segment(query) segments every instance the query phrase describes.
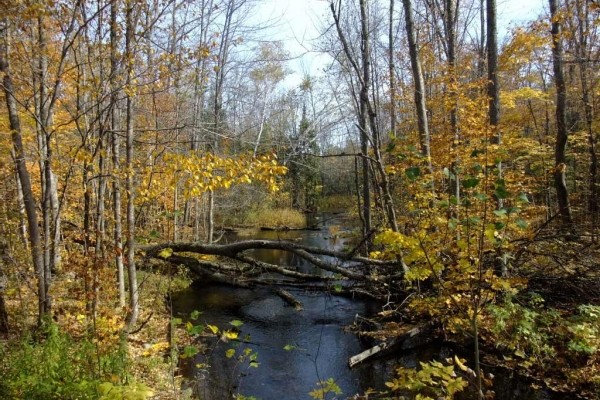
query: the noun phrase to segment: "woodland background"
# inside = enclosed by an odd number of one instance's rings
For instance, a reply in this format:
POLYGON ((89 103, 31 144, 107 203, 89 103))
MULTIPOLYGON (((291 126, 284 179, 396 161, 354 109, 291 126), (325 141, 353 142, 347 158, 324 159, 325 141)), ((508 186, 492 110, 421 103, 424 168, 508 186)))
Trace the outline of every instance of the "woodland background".
MULTIPOLYGON (((237 226, 301 227, 304 223, 303 211, 339 209, 354 213, 361 222, 355 233, 361 244, 352 252, 370 257, 362 276, 378 299, 401 298, 391 317, 433 321, 441 336, 474 342, 473 364, 424 365, 422 375, 400 369, 389 390, 414 390, 449 398, 469 380, 423 373, 457 367, 484 396, 487 378, 480 365, 480 354, 488 363, 516 368, 539 384, 593 398, 599 393, 598 348, 600 341, 598 250, 599 183, 597 154, 599 93, 598 4, 592 0, 549 0, 547 7, 533 23, 516 27, 499 43, 495 0, 360 0, 332 1, 316 48, 333 58, 322 77, 305 76, 298 88, 285 85, 290 56, 281 41, 263 39, 264 26, 252 26, 248 17, 258 2, 251 0, 55 0, 1 0, 0 65, 2 84, 0 119, 1 251, 0 332, 6 336, 0 348, 5 360, 0 394, 13 398, 101 398, 107 389, 150 396, 142 382, 158 382, 165 397, 176 396, 177 327, 169 323, 168 306, 153 326, 152 296, 167 296, 174 286, 187 284, 186 268, 164 265, 150 268, 146 257, 140 265, 140 245, 158 245, 147 254, 169 260, 178 242, 215 244, 223 228, 237 226), (55 365, 50 378, 35 373, 41 353, 55 365), (165 335, 142 356, 138 344, 156 335, 165 335), (171 378, 149 379, 150 370, 162 368, 171 378)), ((204 247, 211 268, 222 272, 216 249, 204 247)), ((382 331, 391 336, 400 334, 384 323, 382 331)))

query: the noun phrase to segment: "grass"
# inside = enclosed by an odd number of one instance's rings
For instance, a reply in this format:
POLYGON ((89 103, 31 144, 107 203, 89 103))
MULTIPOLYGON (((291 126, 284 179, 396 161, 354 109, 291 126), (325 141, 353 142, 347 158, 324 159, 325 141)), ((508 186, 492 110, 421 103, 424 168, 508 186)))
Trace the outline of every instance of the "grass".
POLYGON ((251 225, 257 227, 280 228, 306 228, 306 216, 300 211, 289 208, 261 208, 261 209, 250 211, 244 220, 244 225, 251 225))

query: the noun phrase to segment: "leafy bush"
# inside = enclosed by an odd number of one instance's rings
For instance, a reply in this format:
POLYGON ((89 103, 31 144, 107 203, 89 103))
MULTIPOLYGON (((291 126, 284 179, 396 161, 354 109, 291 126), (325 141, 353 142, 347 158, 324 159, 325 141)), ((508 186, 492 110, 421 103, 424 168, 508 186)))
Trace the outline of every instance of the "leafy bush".
POLYGON ((18 341, 4 344, 0 349, 0 359, 4 360, 0 368, 0 398, 39 400, 59 399, 63 400, 76 399, 80 400, 97 399, 107 400, 128 399, 147 399, 151 393, 145 386, 121 384, 127 381, 126 369, 127 365, 126 354, 122 347, 108 354, 99 354, 94 344, 89 340, 75 340, 67 334, 60 331, 56 324, 49 323, 44 331, 42 340, 37 340, 30 334, 18 341))
POLYGON ((415 399, 425 400, 442 399, 449 400, 453 399, 456 394, 462 391, 468 386, 468 382, 456 373, 454 364, 464 371, 474 374, 464 363, 464 361, 456 357, 447 361, 447 366, 438 361, 431 361, 427 363, 421 362, 419 369, 407 368, 401 367, 396 370, 396 377, 385 384, 394 392, 407 392, 415 395, 415 399))

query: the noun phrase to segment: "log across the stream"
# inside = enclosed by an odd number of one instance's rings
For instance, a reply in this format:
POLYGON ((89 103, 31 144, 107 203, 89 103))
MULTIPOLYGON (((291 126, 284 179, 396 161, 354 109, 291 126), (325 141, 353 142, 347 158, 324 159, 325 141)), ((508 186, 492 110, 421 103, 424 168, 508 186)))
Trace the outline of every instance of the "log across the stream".
POLYGON ((226 244, 170 243, 140 246, 146 257, 158 259, 177 265, 184 265, 200 278, 241 287, 248 287, 254 284, 281 286, 302 284, 317 287, 322 284, 335 281, 344 283, 336 286, 338 292, 350 287, 372 297, 376 297, 380 291, 383 297, 389 292, 389 285, 402 279, 401 261, 387 261, 374 259, 357 255, 355 250, 346 252, 307 246, 290 241, 278 240, 246 240, 226 244), (258 260, 249 253, 262 249, 277 250, 291 253, 316 267, 322 273, 307 273, 299 271, 294 266, 278 265, 258 260), (209 260, 196 256, 214 256, 218 258, 209 260))

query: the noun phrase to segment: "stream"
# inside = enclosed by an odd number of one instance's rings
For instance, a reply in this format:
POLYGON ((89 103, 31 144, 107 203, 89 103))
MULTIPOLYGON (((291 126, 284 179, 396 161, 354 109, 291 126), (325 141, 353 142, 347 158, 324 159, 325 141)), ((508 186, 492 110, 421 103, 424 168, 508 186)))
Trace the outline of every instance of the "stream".
MULTIPOLYGON (((234 394, 263 400, 310 399, 309 393, 317 388, 317 383, 331 378, 343 393, 336 396, 328 394, 326 399, 344 399, 372 388, 382 390, 397 364, 414 368, 419 362, 452 355, 449 349, 435 345, 410 350, 391 359, 382 359, 368 362, 349 369, 348 358, 370 347, 344 328, 354 322, 357 315, 368 315, 380 311, 375 305, 362 301, 302 289, 286 288, 303 306, 303 310, 296 310, 268 288, 241 289, 223 285, 195 285, 173 295, 173 308, 177 315, 184 318, 194 311, 201 313, 195 324, 201 323, 217 326, 220 330, 233 329, 231 321, 241 321, 239 336, 243 341, 227 342, 215 339, 204 344, 209 348, 206 354, 197 356, 186 374, 199 398, 206 400, 219 400, 232 399, 234 394)), ((304 245, 341 250, 347 242, 339 235, 345 226, 350 226, 352 221, 345 221, 341 215, 321 214, 318 218, 320 230, 284 231, 258 231, 250 238, 260 239, 300 241, 304 245)), ((565 398, 532 389, 505 373, 495 378, 496 399, 536 400, 565 398)), ((261 249, 251 254, 259 259, 273 264, 297 266, 300 271, 314 273, 315 268, 294 255, 282 251, 261 249)), ((232 235, 225 240, 250 239, 232 235)))

